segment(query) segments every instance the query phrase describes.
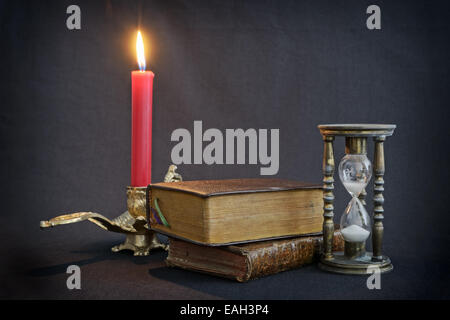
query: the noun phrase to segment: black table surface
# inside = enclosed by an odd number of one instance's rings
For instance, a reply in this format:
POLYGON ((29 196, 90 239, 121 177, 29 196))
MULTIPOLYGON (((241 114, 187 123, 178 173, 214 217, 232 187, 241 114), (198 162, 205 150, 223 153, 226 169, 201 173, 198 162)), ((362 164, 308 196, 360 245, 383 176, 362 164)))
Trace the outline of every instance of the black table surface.
MULTIPOLYGON (((387 245, 385 251, 390 254, 394 264, 394 272, 381 275, 381 290, 369 290, 366 285, 368 276, 350 276, 325 273, 315 264, 244 283, 240 283, 229 280, 179 269, 166 267, 164 260, 167 254, 163 251, 156 251, 146 257, 134 257, 131 252, 114 253, 110 251, 111 247, 124 239, 122 235, 106 232, 87 222, 40 231, 37 220, 35 225, 13 226, 4 229, 1 235, 1 298, 12 299, 430 299, 450 299, 448 284, 449 258, 445 255, 440 256, 422 252, 404 245, 400 239, 388 242, 397 245, 387 245), (66 281, 69 276, 66 272, 69 265, 78 265, 81 270, 81 290, 67 290, 66 281)), ((446 236, 439 241, 449 241, 446 236)), ((8 224, 3 220, 2 227, 8 224)), ((164 242, 168 239, 161 237, 164 242)))

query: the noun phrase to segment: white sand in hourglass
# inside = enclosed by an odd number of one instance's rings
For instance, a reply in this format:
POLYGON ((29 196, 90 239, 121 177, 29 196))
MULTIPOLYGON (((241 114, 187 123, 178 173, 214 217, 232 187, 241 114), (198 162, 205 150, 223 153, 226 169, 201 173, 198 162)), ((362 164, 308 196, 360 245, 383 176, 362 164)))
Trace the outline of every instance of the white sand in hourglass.
POLYGON ((343 184, 347 191, 353 195, 356 196, 358 196, 361 191, 362 191, 366 184, 366 183, 350 181, 344 181, 343 184))
POLYGON ((370 232, 359 226, 354 224, 341 230, 341 232, 345 240, 349 242, 360 242, 365 241, 368 237, 370 233, 370 232))

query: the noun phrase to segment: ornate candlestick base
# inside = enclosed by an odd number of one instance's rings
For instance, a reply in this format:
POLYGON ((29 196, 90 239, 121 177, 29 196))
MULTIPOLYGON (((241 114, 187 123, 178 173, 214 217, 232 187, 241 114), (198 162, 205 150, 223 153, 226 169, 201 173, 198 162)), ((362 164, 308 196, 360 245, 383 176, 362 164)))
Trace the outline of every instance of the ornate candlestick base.
MULTIPOLYGON (((49 220, 40 222, 40 228, 46 228, 66 224, 79 222, 87 220, 95 224, 105 230, 125 234, 126 238, 124 243, 115 246, 110 249, 114 252, 118 252, 122 250, 132 250, 135 256, 147 256, 152 249, 168 249, 167 245, 159 242, 155 232, 150 230, 147 223, 147 201, 148 191, 147 187, 127 187, 127 211, 114 219, 110 220, 102 215, 94 212, 79 212, 58 216, 49 220)), ((174 182, 182 180, 182 176, 175 172, 177 166, 171 165, 164 180, 166 182, 174 182)))
POLYGON ((135 256, 145 256, 149 255, 150 251, 154 249, 161 249, 168 250, 168 245, 159 242, 155 233, 147 229, 147 232, 141 235, 137 234, 126 234, 126 238, 124 243, 115 246, 110 249, 114 252, 118 252, 124 250, 129 250, 133 251, 135 256))

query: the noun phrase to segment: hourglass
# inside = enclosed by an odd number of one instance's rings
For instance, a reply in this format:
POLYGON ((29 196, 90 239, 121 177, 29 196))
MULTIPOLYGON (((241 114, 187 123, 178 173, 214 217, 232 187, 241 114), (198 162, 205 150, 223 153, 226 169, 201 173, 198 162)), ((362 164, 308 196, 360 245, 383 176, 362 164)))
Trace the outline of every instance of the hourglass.
POLYGON ((319 266, 326 271, 348 274, 366 274, 369 268, 377 267, 380 272, 387 272, 393 269, 392 263, 388 257, 382 254, 383 223, 384 183, 384 148, 383 144, 387 136, 392 136, 396 125, 368 124, 333 124, 318 126, 323 137, 324 143, 323 171, 324 177, 324 196, 323 253, 319 266), (334 164, 333 142, 336 136, 345 136, 345 155, 339 163, 338 169, 340 180, 351 197, 350 201, 340 219, 340 228, 345 244, 343 252, 332 252, 332 242, 334 230, 333 218, 334 214, 334 164), (365 207, 366 188, 374 172, 374 204, 373 225, 365 207), (367 140, 371 136, 375 143, 374 161, 373 170, 371 161, 367 158, 367 140), (366 241, 371 235, 373 252, 366 252, 366 241))

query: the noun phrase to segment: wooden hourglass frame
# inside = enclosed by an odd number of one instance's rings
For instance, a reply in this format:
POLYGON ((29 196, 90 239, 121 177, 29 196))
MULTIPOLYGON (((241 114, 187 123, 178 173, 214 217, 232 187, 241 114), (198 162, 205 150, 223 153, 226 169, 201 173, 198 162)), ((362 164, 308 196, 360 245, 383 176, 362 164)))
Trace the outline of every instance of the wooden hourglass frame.
MULTIPOLYGON (((384 199, 383 193, 385 165, 384 158, 384 140, 393 134, 396 125, 373 124, 328 124, 318 126, 323 138, 324 143, 323 166, 324 184, 323 188, 324 210, 323 237, 323 252, 319 266, 323 270, 337 273, 350 274, 366 274, 369 268, 378 267, 381 273, 393 270, 393 266, 389 258, 382 254, 383 227, 384 211, 383 207, 384 199), (365 251, 365 241, 358 243, 345 241, 345 252, 332 252, 332 242, 334 230, 334 224, 333 220, 334 214, 334 177, 335 165, 333 147, 334 138, 340 136, 345 138, 345 154, 367 154, 367 138, 372 138, 374 142, 374 158, 372 162, 374 187, 374 210, 371 236, 372 240, 373 253, 365 251)), ((364 189, 357 198, 365 205, 366 193, 364 189)))

